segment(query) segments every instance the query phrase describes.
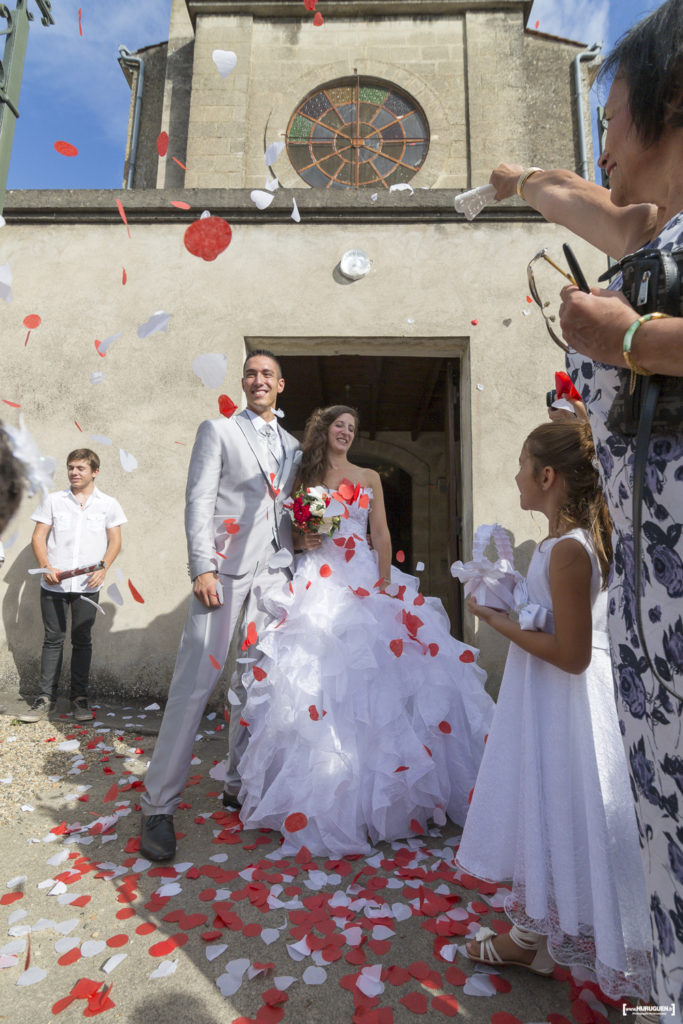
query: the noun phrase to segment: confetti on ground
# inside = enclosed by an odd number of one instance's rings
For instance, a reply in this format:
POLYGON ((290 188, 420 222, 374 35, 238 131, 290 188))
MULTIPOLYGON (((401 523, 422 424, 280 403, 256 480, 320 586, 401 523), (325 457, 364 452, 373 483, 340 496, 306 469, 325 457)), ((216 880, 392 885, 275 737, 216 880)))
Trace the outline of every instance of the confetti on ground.
POLYGON ((157 137, 156 142, 156 147, 158 155, 162 158, 166 156, 169 146, 169 134, 165 131, 161 131, 157 137))

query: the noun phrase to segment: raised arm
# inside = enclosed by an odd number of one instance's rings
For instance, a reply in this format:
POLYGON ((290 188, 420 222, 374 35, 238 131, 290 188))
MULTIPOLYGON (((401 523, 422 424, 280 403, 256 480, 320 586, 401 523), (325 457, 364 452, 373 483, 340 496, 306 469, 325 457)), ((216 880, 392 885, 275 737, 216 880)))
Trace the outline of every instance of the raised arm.
MULTIPOLYGON (((649 203, 618 207, 613 204, 608 190, 570 171, 561 169, 545 170, 538 169, 524 180, 521 197, 533 208, 540 212, 547 221, 564 226, 614 259, 618 259, 646 243, 652 236, 655 227, 657 208, 649 203)), ((496 188, 496 200, 508 199, 517 193, 517 183, 526 170, 520 166, 502 163, 493 170, 489 182, 496 188)))

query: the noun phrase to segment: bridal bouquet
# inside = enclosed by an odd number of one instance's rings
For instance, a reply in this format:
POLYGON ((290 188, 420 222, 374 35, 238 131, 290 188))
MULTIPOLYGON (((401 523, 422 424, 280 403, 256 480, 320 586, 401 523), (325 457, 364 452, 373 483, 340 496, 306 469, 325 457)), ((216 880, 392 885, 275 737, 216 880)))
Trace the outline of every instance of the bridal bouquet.
POLYGON ((320 533, 330 536, 339 528, 341 515, 325 516, 327 509, 331 502, 331 498, 322 487, 313 487, 311 488, 301 488, 295 493, 293 503, 287 506, 293 525, 305 533, 320 533))

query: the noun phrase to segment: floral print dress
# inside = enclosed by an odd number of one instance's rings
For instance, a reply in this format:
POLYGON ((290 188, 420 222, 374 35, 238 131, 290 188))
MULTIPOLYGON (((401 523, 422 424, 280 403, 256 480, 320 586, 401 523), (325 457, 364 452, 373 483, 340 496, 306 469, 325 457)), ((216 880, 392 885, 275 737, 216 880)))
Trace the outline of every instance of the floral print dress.
MULTIPOLYGON (((683 1013, 683 765, 683 702, 661 685, 650 670, 639 639, 637 627, 632 518, 633 470, 635 439, 608 432, 606 416, 619 386, 627 386, 628 372, 575 353, 567 358, 567 369, 588 410, 603 484, 613 521, 614 562, 609 591, 609 631, 617 707, 629 768, 649 897, 653 940, 653 997, 659 1005, 675 1005, 676 1013, 663 1019, 681 1021, 683 1013)), ((683 694, 683 423, 678 433, 653 435, 650 441, 642 507, 641 616, 648 650, 659 675, 676 694, 683 694)), ((683 247, 683 211, 671 220, 649 247, 667 251, 683 247)), ((620 287, 619 278, 611 286, 620 287)))

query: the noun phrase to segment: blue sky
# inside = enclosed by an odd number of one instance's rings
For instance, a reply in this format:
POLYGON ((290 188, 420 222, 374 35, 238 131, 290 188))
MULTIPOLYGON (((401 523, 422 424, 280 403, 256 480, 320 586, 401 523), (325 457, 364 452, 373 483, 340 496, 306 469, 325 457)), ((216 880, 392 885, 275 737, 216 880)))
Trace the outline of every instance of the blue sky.
MULTIPOLYGON (((19 107, 21 116, 16 126, 8 188, 121 188, 130 91, 116 60, 119 43, 132 50, 167 39, 171 0, 53 0, 55 25, 45 29, 36 18, 31 27, 19 107), (79 148, 78 157, 64 157, 53 149, 56 140, 64 140, 79 148), (78 16, 80 7, 83 35, 79 35, 78 16)), ((624 30, 658 5, 658 0, 535 0, 528 26, 545 32, 590 43, 602 41, 606 50, 624 30)), ((323 31, 333 31, 334 23, 330 21, 323 31)), ((28 0, 30 9, 37 10, 33 0, 28 0)), ((320 7, 324 14, 325 0, 321 0, 320 7)))

